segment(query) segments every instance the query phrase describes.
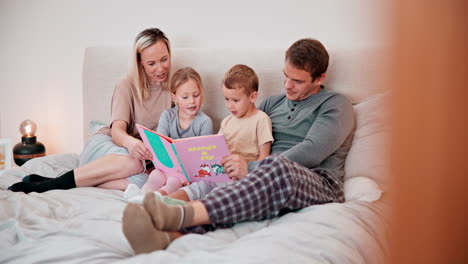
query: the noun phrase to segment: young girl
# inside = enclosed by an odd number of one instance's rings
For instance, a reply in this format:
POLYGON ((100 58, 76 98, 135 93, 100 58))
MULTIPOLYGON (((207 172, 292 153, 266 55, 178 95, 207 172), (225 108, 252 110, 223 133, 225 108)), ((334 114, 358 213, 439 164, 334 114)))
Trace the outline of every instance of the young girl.
MULTIPOLYGON (((157 132, 175 139, 213 134, 213 127, 211 118, 201 111, 203 93, 201 77, 193 68, 185 67, 175 72, 171 80, 170 87, 172 97, 175 107, 165 110, 162 114, 158 123, 157 132)), ((172 193, 179 189, 184 183, 180 181, 177 177, 165 174, 158 169, 154 169, 150 174, 148 180, 142 188, 143 191, 158 191, 164 195, 172 193)))
MULTIPOLYGON (((231 154, 238 154, 248 162, 262 160, 269 156, 271 147, 273 141, 271 120, 267 114, 256 108, 255 103, 258 93, 259 80, 257 75, 253 69, 245 65, 239 64, 232 67, 225 75, 222 84, 223 95, 225 97, 227 109, 232 113, 222 121, 219 133, 225 136, 231 154)), ((170 196, 170 197, 186 201, 191 201, 200 199, 204 197, 215 188, 225 184, 205 181, 201 181, 182 188, 170 196)), ((225 167, 226 172, 232 172, 236 168, 230 167, 225 167)))

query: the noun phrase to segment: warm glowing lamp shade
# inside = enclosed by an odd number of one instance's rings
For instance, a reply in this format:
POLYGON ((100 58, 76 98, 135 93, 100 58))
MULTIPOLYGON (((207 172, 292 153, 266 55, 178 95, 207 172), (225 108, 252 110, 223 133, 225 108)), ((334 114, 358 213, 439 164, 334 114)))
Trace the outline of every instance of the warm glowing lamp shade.
POLYGON ((23 137, 34 137, 37 130, 37 126, 33 121, 29 120, 24 120, 20 125, 20 131, 23 137))
POLYGON ((35 134, 37 129, 37 125, 31 120, 24 120, 20 125, 20 131, 22 135, 21 142, 15 145, 13 149, 13 155, 15 163, 19 166, 23 165, 27 161, 33 158, 38 157, 45 156, 46 151, 45 147, 42 143, 37 141, 35 134))

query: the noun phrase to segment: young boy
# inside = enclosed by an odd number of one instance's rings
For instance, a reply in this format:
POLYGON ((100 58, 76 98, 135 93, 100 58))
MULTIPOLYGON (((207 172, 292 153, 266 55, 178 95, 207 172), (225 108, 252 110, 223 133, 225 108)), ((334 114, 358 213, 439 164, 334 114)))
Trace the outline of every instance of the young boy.
MULTIPOLYGON (((218 134, 224 134, 231 154, 238 154, 248 161, 261 160, 269 156, 271 147, 273 140, 271 119, 262 111, 257 109, 255 104, 258 94, 259 79, 253 69, 245 65, 239 64, 232 67, 224 76, 222 88, 227 107, 231 114, 222 121, 218 134)), ((170 196, 179 199, 187 201, 197 200, 203 197, 220 184, 209 182, 201 181, 182 188, 170 196)), ((225 168, 226 171, 232 168, 225 168)))

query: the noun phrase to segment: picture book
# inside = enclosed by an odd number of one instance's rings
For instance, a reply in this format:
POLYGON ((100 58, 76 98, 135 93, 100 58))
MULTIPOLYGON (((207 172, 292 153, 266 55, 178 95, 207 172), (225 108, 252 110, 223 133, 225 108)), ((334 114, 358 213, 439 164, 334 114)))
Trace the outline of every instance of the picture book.
POLYGON ((233 181, 225 174, 224 167, 220 164, 223 157, 229 155, 228 147, 224 136, 220 134, 177 139, 173 139, 151 130, 141 125, 137 124, 137 128, 144 143, 151 152, 153 156, 153 161, 155 168, 160 170, 168 175, 178 176, 182 181, 196 182, 200 181, 223 182, 233 181))

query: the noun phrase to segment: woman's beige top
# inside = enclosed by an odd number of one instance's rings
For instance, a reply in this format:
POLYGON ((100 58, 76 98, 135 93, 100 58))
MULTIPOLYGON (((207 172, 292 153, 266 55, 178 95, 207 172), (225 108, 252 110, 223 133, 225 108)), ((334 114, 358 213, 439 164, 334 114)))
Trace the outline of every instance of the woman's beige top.
POLYGON ((128 123, 127 130, 128 134, 137 138, 140 138, 138 131, 135 124, 140 124, 152 130, 156 130, 161 113, 166 109, 170 108, 171 102, 171 95, 169 91, 164 90, 160 87, 152 87, 148 98, 142 101, 139 100, 138 94, 136 88, 130 80, 127 77, 120 80, 117 84, 112 98, 111 109, 111 115, 110 126, 106 129, 99 131, 103 133, 110 135, 110 128, 114 121, 121 120, 128 123))

